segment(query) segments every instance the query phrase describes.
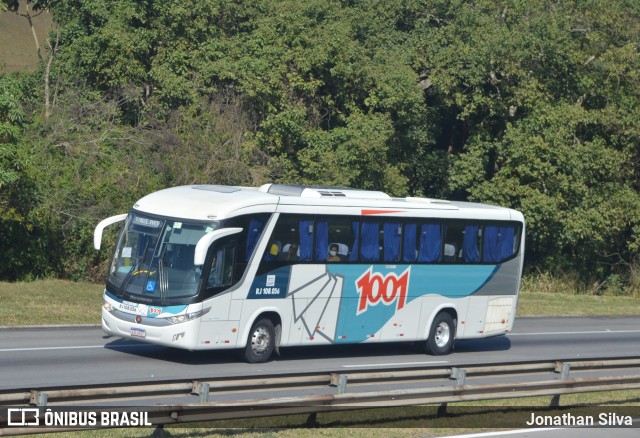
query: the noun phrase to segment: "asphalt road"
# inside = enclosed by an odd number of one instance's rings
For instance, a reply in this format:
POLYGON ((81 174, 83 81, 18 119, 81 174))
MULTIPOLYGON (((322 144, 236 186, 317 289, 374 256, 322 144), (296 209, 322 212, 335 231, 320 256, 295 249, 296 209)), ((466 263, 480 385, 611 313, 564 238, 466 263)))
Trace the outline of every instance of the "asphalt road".
POLYGON ((6 328, 0 329, 0 389, 23 389, 39 387, 87 384, 244 376, 311 371, 336 371, 350 369, 374 370, 382 367, 427 365, 440 366, 503 362, 633 356, 640 352, 640 317, 605 318, 555 317, 551 318, 521 318, 516 320, 514 330, 509 336, 479 340, 458 341, 453 354, 436 357, 418 353, 408 344, 391 344, 294 348, 282 349, 282 356, 267 364, 249 364, 241 362, 234 351, 191 352, 105 336, 99 327, 6 328))

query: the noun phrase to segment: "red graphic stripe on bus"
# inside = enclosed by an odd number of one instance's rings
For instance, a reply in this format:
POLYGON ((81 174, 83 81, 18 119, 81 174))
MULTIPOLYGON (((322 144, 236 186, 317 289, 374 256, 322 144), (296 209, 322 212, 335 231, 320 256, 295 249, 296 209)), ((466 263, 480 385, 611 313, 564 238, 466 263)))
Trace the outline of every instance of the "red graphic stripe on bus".
POLYGON ((384 209, 386 210, 380 209, 362 209, 361 211, 361 215, 371 215, 384 214, 393 213, 404 212, 404 210, 394 210, 384 209))

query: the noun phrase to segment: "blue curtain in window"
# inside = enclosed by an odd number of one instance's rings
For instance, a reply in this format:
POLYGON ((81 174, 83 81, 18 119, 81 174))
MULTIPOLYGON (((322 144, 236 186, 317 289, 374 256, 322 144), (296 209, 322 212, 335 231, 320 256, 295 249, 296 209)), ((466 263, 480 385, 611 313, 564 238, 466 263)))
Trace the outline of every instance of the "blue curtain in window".
POLYGON ((401 228, 400 223, 385 223, 383 227, 384 237, 383 243, 384 255, 384 262, 393 262, 400 261, 400 252, 401 236, 400 232, 401 228))
POLYGON ((508 226, 502 227, 498 226, 488 225, 484 229, 483 261, 491 263, 499 262, 513 255, 515 231, 513 226, 508 226))
POLYGON ((418 261, 423 262, 435 262, 439 261, 441 257, 442 245, 441 224, 424 224, 421 226, 420 243, 418 257, 418 261))
POLYGON ((500 260, 510 257, 514 254, 515 240, 515 226, 507 226, 505 227, 500 227, 501 240, 500 245, 500 260))
POLYGON ((405 224, 404 229, 403 261, 408 262, 412 262, 416 261, 417 257, 416 237, 417 233, 417 224, 405 224))
POLYGON ((311 261, 313 245, 313 220, 300 220, 299 223, 299 235, 300 239, 299 250, 300 251, 299 260, 305 262, 311 261))
POLYGON ((485 226, 484 231, 483 259, 483 261, 488 263, 497 262, 500 260, 500 246, 499 237, 500 233, 499 231, 500 227, 496 226, 485 226))
POLYGON ((480 256, 478 248, 478 235, 479 225, 466 225, 465 229, 463 245, 463 249, 464 261, 467 263, 476 263, 480 261, 480 256))
POLYGON ((363 261, 372 262, 379 260, 379 239, 380 223, 374 223, 364 222, 362 225, 362 231, 361 258, 363 261))
POLYGON ((358 260, 359 250, 360 233, 359 232, 359 222, 357 221, 353 221, 352 224, 352 228, 354 236, 354 243, 353 248, 349 257, 349 261, 356 261, 358 260))
POLYGON ((258 241, 264 226, 264 221, 254 219, 250 221, 247 236, 247 240, 245 257, 245 261, 249 261, 252 254, 258 241))
POLYGON ((318 262, 323 263, 327 260, 328 252, 328 223, 325 221, 316 221, 315 236, 316 243, 315 256, 315 260, 318 262))

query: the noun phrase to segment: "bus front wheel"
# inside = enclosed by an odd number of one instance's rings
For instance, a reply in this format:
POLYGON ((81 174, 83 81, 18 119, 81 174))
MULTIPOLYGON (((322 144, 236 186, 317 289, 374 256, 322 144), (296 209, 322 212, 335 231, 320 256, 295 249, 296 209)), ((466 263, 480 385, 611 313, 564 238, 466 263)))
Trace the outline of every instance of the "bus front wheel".
POLYGON ((245 359, 250 363, 258 363, 267 362, 272 355, 275 345, 275 330, 272 320, 264 318, 266 319, 260 319, 254 323, 251 329, 245 349, 244 354, 245 359))
POLYGON ((435 317, 431 326, 427 340, 425 349, 428 354, 437 355, 446 355, 452 350, 455 336, 455 323, 453 318, 448 312, 442 312, 435 317))

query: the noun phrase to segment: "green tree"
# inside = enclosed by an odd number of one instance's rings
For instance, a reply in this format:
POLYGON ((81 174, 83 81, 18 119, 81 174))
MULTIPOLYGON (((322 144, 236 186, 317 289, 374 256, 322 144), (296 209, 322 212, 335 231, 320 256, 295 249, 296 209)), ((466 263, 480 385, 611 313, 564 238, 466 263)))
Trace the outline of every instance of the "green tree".
POLYGON ((454 197, 496 203, 522 209, 528 221, 530 261, 542 268, 578 270, 584 279, 606 275, 619 261, 630 262, 637 253, 640 200, 638 194, 638 132, 631 120, 637 119, 640 94, 638 75, 637 31, 640 27, 637 4, 629 2, 610 3, 598 1, 555 4, 545 2, 480 2, 440 2, 441 16, 439 25, 427 30, 426 64, 430 64, 429 79, 434 83, 433 96, 443 103, 451 128, 442 130, 439 144, 448 150, 452 158, 450 181, 454 197))
POLYGON ((41 222, 34 211, 36 207, 34 180, 29 176, 28 169, 30 158, 24 153, 23 142, 30 119, 23 105, 27 100, 28 78, 16 75, 0 74, 0 234, 2 238, 2 251, 0 251, 0 278, 7 280, 14 280, 22 278, 43 276, 55 269, 52 265, 46 245, 46 225, 41 222))
MULTIPOLYGON (((5 189, 7 185, 14 183, 19 179, 21 166, 16 156, 16 149, 15 145, 20 137, 26 121, 26 115, 21 105, 22 91, 20 81, 15 77, 3 74, 0 74, 0 189, 5 189)), ((8 202, 8 200, 3 200, 3 202, 8 202)))
POLYGON ((640 5, 636 2, 520 0, 420 0, 412 3, 398 0, 285 0, 172 2, 108 0, 75 0, 47 3, 57 25, 55 56, 38 75, 4 80, 4 90, 12 90, 0 104, 0 199, 42 232, 35 241, 44 255, 46 246, 60 257, 39 263, 61 276, 101 276, 101 262, 90 248, 91 228, 101 217, 126 210, 137 197, 164 186, 200 182, 257 185, 267 181, 351 186, 385 190, 394 195, 417 195, 494 203, 521 209, 528 221, 527 264, 541 269, 578 271, 585 281, 620 273, 640 252, 640 127, 640 61, 639 57, 640 5), (40 82, 52 77, 51 101, 57 110, 42 121, 41 103, 40 82), (28 183, 29 200, 7 195, 9 188, 28 183))

